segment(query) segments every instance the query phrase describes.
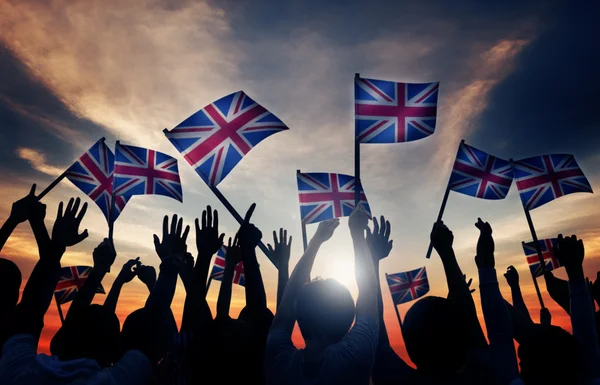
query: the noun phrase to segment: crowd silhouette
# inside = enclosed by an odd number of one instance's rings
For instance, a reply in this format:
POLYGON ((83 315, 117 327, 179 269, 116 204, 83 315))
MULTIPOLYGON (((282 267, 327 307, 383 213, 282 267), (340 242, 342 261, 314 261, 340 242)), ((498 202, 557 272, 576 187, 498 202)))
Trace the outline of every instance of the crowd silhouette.
POLYGON ((504 276, 511 289, 511 302, 504 300, 499 289, 492 226, 478 218, 475 225, 480 232, 475 259, 486 333, 479 322, 470 280, 466 281, 453 250, 453 232, 441 221, 434 224, 430 239, 443 265, 448 287, 448 297, 427 296, 416 301, 405 315, 402 330, 407 352, 416 368, 407 364, 391 347, 383 315, 384 309, 379 278, 379 262, 392 251, 391 224, 383 217, 370 219, 360 205, 348 219, 354 249, 356 280, 359 292, 356 304, 347 288, 334 279, 311 279, 311 269, 321 246, 331 238, 339 224, 339 219, 322 221, 300 260, 289 275, 292 238, 284 229, 273 233, 274 243, 268 246, 278 269, 277 313, 270 312, 255 250, 263 235, 250 221, 256 205, 251 205, 234 239, 225 240, 219 229, 219 214, 209 206, 195 222, 197 257, 186 242, 190 230, 177 215, 163 217, 162 235, 154 235, 154 246, 160 262, 159 272, 135 258, 125 262, 102 305, 92 304, 97 289, 118 256, 111 239, 104 239, 92 252, 93 269, 73 300, 62 326, 50 342, 51 355, 36 353, 45 315, 50 305, 60 276, 61 258, 67 249, 83 241, 89 234, 80 228, 88 206, 77 198, 60 205, 50 234, 45 225, 46 206, 37 199, 34 185, 28 195, 14 203, 9 217, 0 229, 0 250, 18 224, 28 221, 39 248, 39 258, 18 301, 22 275, 16 263, 0 257, 0 384, 344 384, 529 384, 600 384, 600 348, 594 300, 600 304, 600 272, 594 283, 586 279, 583 272, 584 244, 575 236, 559 237, 554 253, 568 274, 568 281, 560 280, 547 271, 544 276, 550 296, 570 315, 573 334, 551 323, 551 313, 544 307, 537 323, 532 320, 520 290, 518 271, 510 265, 504 276), (137 276, 150 291, 144 306, 128 315, 122 326, 115 312, 122 287, 137 276), (214 318, 206 300, 207 282, 211 260, 224 243, 228 246, 224 273, 214 318), (229 316, 234 269, 241 260, 244 266, 246 304, 236 320, 229 316), (182 281, 186 292, 181 328, 176 323, 171 308, 178 278, 182 281), (297 322, 306 346, 298 350, 292 342, 292 331, 297 322))

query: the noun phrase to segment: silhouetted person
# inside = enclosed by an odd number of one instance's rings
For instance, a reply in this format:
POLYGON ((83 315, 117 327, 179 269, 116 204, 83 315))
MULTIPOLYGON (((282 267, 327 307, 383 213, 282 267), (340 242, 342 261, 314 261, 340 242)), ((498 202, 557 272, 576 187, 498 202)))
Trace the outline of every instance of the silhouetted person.
POLYGON ((21 272, 15 263, 9 260, 0 257, 0 343, 0 357, 1 355, 1 349, 9 334, 9 332, 13 327, 15 310, 19 297, 19 292, 22 279, 21 272))

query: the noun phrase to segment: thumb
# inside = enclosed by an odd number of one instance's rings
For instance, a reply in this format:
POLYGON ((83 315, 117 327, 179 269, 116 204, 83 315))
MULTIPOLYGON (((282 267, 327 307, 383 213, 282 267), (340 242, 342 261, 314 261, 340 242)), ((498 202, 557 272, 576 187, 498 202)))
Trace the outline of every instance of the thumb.
POLYGON ((77 239, 77 243, 81 242, 82 241, 87 238, 89 234, 87 229, 86 229, 79 235, 78 235, 77 239))
POLYGON ((155 234, 153 234, 153 237, 155 248, 158 248, 160 245, 160 241, 157 235, 155 234))

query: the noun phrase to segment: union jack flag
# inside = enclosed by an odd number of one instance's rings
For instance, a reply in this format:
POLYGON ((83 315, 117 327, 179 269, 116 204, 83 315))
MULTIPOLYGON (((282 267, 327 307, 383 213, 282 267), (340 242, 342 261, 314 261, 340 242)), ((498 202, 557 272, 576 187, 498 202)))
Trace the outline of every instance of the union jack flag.
POLYGON ((464 143, 461 142, 453 168, 449 183, 449 188, 454 191, 464 194, 479 198, 491 200, 496 200, 505 198, 510 188, 513 178, 513 173, 512 168, 509 162, 486 153, 464 143))
MULTIPOLYGON (((354 209, 355 205, 355 178, 349 175, 333 173, 297 173, 298 194, 300 203, 301 219, 304 224, 314 223, 333 218, 336 218, 350 215, 354 209)), ((370 208, 364 192, 361 186, 360 202, 370 216, 370 208)))
MULTIPOLYGON (((67 171, 65 176, 69 180, 96 203, 101 210, 108 221, 111 204, 111 200, 113 185, 114 155, 105 143, 103 138, 97 142, 74 163, 67 171)), ((114 220, 116 220, 128 201, 129 197, 117 196, 115 202, 114 220)))
MULTIPOLYGON (((562 266, 554 254, 554 248, 557 243, 557 238, 551 238, 547 239, 538 240, 538 244, 541 250, 546 270, 550 271, 562 266)), ((534 242, 527 243, 523 242, 522 244, 524 252, 526 256, 529 267, 534 277, 538 277, 543 275, 543 272, 534 242)))
MULTIPOLYGON (((54 291, 54 295, 58 304, 63 304, 73 300, 75 297, 78 291, 83 285, 88 278, 92 268, 91 266, 72 266, 61 268, 61 275, 58 283, 54 291)), ((96 293, 106 294, 103 288, 101 284, 96 290, 96 293)))
POLYGON ((163 153, 149 149, 125 145, 123 145, 117 142, 116 149, 115 175, 114 184, 115 194, 124 196, 156 194, 171 197, 182 202, 182 188, 178 171, 177 160, 163 153))
POLYGON ((439 83, 399 83, 388 81, 355 77, 355 99, 356 139, 361 143, 395 143, 412 141, 424 138, 434 133, 436 121, 437 106, 439 83))
POLYGON ((249 97, 242 90, 222 98, 205 107, 189 117, 170 131, 165 130, 165 135, 206 183, 210 186, 216 186, 222 181, 250 150, 264 139, 278 132, 289 129, 283 122, 249 97))
POLYGON ((573 155, 567 154, 553 154, 533 157, 516 161, 513 163, 514 173, 521 199, 525 208, 529 210, 536 208, 564 195, 579 192, 593 192, 591 187, 583 172, 579 167, 573 155))
MULTIPOLYGON (((225 256, 227 250, 226 246, 222 246, 217 253, 210 276, 214 280, 222 281, 226 264, 225 256)), ((236 266, 234 270, 233 283, 241 286, 245 286, 245 278, 243 262, 240 261, 236 266)))
POLYGON ((415 300, 427 294, 430 290, 425 267, 413 270, 394 274, 386 274, 386 279, 389 286, 394 304, 397 305, 415 300))

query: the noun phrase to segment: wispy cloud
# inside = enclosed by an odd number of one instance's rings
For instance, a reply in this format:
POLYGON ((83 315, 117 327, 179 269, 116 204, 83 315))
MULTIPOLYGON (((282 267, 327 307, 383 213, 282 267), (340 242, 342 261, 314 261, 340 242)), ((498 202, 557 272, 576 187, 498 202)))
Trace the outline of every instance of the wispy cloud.
POLYGON ((57 176, 61 175, 64 169, 50 165, 46 163, 46 158, 44 154, 34 149, 22 147, 16 149, 17 155, 21 158, 28 161, 34 169, 41 172, 51 176, 57 176))

